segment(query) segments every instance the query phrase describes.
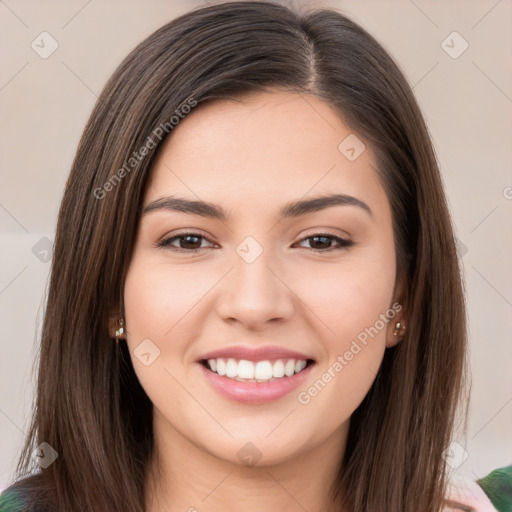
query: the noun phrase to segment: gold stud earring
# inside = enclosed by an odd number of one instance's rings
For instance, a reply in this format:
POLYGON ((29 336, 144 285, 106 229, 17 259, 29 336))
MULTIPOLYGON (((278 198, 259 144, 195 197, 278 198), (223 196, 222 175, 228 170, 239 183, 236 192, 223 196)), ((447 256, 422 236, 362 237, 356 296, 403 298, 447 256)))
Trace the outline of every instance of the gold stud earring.
POLYGON ((118 322, 119 326, 119 327, 116 331, 115 336, 116 334, 116 344, 119 344, 119 336, 120 336, 124 333, 123 320, 121 317, 118 322))
POLYGON ((394 336, 398 336, 400 330, 402 331, 402 335, 405 331, 405 324, 404 326, 401 322, 397 322, 395 325, 395 327, 394 336))

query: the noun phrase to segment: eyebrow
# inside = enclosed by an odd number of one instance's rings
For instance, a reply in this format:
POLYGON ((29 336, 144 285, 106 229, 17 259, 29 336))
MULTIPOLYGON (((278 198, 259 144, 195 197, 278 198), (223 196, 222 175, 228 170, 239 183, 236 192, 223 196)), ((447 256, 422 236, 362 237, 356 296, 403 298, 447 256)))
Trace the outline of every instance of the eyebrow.
MULTIPOLYGON (((284 204, 279 213, 279 218, 289 218, 298 217, 306 214, 320 211, 330 207, 339 206, 355 206, 361 208, 373 217, 372 211, 368 205, 359 199, 345 194, 333 194, 325 196, 321 196, 309 199, 296 201, 284 204)), ((220 206, 209 202, 190 200, 173 196, 159 198, 151 202, 144 208, 143 215, 159 210, 165 210, 193 214, 205 217, 226 221, 229 217, 229 213, 220 206)))

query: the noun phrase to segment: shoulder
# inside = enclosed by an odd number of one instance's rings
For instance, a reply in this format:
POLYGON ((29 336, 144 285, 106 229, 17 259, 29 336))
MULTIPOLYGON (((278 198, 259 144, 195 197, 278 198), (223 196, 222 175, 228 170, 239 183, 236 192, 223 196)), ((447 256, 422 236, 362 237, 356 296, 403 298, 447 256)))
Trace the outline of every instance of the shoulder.
POLYGON ((493 505, 489 498, 480 486, 474 481, 459 478, 450 482, 443 512, 497 512, 497 510, 493 505))
POLYGON ((21 512, 26 510, 26 497, 24 493, 18 489, 13 485, 3 491, 0 495, 0 512, 21 512))
POLYGON ((39 478, 37 474, 24 478, 17 481, 1 492, 0 497, 0 512, 50 512, 49 506, 45 504, 39 492, 39 478))

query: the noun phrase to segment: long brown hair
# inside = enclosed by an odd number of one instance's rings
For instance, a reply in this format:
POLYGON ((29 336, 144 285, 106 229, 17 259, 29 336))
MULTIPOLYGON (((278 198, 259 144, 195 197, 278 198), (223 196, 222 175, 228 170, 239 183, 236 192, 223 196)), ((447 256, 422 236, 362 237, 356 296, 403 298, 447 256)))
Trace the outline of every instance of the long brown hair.
POLYGON ((351 418, 348 444, 332 494, 332 502, 348 505, 352 512, 439 512, 448 479, 442 454, 450 441, 466 374, 466 318, 463 289, 451 220, 436 159, 425 123, 407 80, 383 47, 360 26, 331 8, 299 13, 274 2, 228 2, 191 11, 160 28, 134 49, 119 66, 102 91, 82 135, 66 186, 59 214, 47 304, 43 323, 36 398, 30 431, 17 468, 16 479, 31 473, 33 448, 46 441, 59 455, 55 463, 18 483, 18 488, 30 491, 31 505, 46 504, 50 510, 142 512, 145 504, 145 478, 153 451, 152 405, 134 373, 126 343, 117 344, 109 337, 108 320, 112 307, 121 306, 125 274, 130 261, 147 179, 154 159, 165 138, 154 135, 159 126, 172 138, 172 117, 189 105, 199 109, 204 102, 222 98, 236 98, 255 91, 289 90, 315 94, 337 111, 345 123, 370 144, 377 160, 377 170, 392 207, 398 273, 406 278, 407 294, 404 305, 408 321, 406 336, 397 346, 387 349, 380 369, 369 392, 351 418))

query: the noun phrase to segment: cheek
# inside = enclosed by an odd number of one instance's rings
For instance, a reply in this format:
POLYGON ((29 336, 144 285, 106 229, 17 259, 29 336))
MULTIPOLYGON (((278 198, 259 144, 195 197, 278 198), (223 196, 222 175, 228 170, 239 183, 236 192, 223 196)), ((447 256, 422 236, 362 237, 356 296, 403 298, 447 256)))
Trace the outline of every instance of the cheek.
POLYGON ((299 391, 297 399, 307 413, 305 419, 313 429, 320 417, 324 429, 331 431, 335 429, 352 414, 361 403, 373 384, 383 358, 387 331, 393 322, 386 315, 395 314, 391 304, 395 276, 393 259, 369 257, 351 261, 347 260, 346 264, 328 268, 315 274, 315 280, 304 278, 298 282, 307 304, 316 315, 311 316, 315 331, 323 333, 321 343, 326 354, 318 370, 317 379, 299 391))
POLYGON ((130 346, 145 338, 151 338, 162 350, 169 339, 180 339, 175 335, 182 331, 195 306, 214 283, 214 276, 205 276, 204 280, 198 279, 198 273, 182 265, 175 268, 161 263, 153 263, 142 256, 135 255, 132 261, 127 275, 124 293, 127 330, 130 346))
MULTIPOLYGON (((300 272, 293 278, 294 289, 316 316, 316 323, 324 323, 322 331, 326 333, 326 344, 330 350, 337 348, 341 349, 366 328, 374 325, 391 306, 395 277, 395 265, 392 257, 380 252, 380 258, 358 254, 357 257, 351 257, 335 265, 316 266, 313 280, 310 272, 300 272)), ((379 322, 382 337, 385 337, 385 330, 379 322)))
POLYGON ((202 289, 193 273, 182 266, 175 268, 152 261, 141 251, 136 251, 130 265, 126 278, 124 293, 127 341, 134 370, 141 385, 157 408, 176 408, 182 399, 179 386, 171 376, 177 377, 186 352, 188 341, 197 328, 197 322, 194 322, 194 308, 207 291, 202 289))

